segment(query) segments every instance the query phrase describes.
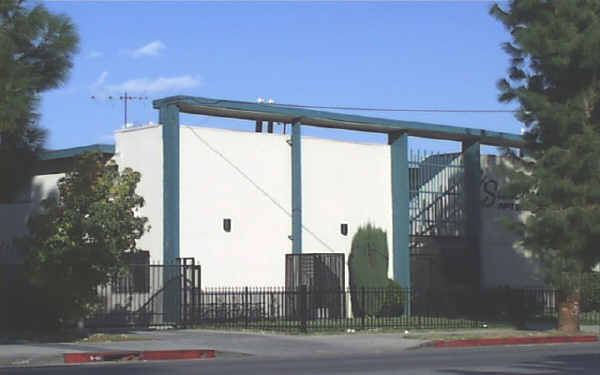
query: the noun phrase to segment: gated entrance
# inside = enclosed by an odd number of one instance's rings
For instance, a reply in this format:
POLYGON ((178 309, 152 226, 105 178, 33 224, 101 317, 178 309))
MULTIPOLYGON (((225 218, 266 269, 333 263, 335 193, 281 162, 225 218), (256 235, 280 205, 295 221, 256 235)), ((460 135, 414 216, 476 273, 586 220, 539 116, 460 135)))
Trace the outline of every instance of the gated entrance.
POLYGON ((309 293, 306 302, 300 303, 296 298, 301 298, 301 294, 294 295, 290 294, 291 299, 287 300, 287 311, 298 313, 294 307, 306 309, 306 314, 312 318, 337 318, 345 316, 345 302, 343 292, 345 285, 345 253, 309 253, 305 254, 286 254, 286 291, 299 291, 301 287, 309 293))
POLYGON ((442 290, 469 285, 476 288, 480 270, 476 249, 470 246, 466 224, 467 212, 465 192, 465 168, 462 153, 432 154, 421 152, 411 152, 409 156, 409 173, 410 195, 409 208, 410 218, 411 284, 415 289, 426 290, 442 290))
POLYGON ((126 274, 115 276, 111 282, 98 288, 99 306, 95 313, 86 322, 87 327, 138 327, 161 326, 186 326, 191 320, 192 311, 200 291, 201 267, 195 263, 194 258, 177 258, 176 263, 172 264, 164 264, 134 263, 129 265, 126 274))

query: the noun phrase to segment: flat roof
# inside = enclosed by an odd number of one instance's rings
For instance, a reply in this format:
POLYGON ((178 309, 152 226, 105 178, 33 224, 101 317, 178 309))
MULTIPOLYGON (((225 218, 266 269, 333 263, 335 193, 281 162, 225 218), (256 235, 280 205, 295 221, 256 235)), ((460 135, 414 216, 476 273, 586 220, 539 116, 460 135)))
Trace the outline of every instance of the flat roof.
POLYGON ((497 146, 520 147, 525 144, 524 138, 518 134, 498 132, 481 129, 420 122, 398 120, 347 114, 285 106, 281 105, 187 96, 172 96, 153 101, 153 107, 158 110, 162 105, 175 104, 181 112, 185 113, 251 120, 258 120, 291 123, 299 121, 303 124, 312 126, 384 133, 405 132, 410 136, 459 141, 477 140, 483 144, 497 146))
POLYGON ((70 148, 55 150, 47 150, 42 152, 40 156, 40 160, 52 160, 57 159, 70 158, 78 156, 87 152, 94 151, 99 151, 105 154, 115 154, 115 146, 108 144, 94 144, 90 145, 70 148))

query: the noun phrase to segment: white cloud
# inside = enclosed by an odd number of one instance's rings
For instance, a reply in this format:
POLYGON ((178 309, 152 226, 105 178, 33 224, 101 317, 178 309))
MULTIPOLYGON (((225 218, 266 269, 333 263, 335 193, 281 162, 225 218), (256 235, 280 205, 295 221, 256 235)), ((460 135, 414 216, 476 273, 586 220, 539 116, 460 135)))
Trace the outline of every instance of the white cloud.
POLYGON ((184 76, 170 77, 160 77, 155 79, 143 78, 128 80, 120 84, 112 85, 107 85, 106 88, 110 91, 114 91, 121 92, 125 91, 133 93, 136 92, 143 92, 147 93, 188 89, 196 87, 200 85, 200 79, 192 77, 191 75, 182 75, 184 76))
POLYGON ((149 43, 132 52, 133 57, 150 56, 154 56, 158 55, 160 51, 166 47, 161 41, 157 40, 149 43))
POLYGON ((105 83, 106 79, 108 76, 108 72, 104 71, 103 71, 92 86, 93 87, 97 87, 101 86, 105 83))
POLYGON ((104 53, 99 51, 93 50, 89 52, 88 57, 93 59, 94 58, 98 58, 103 56, 104 54, 104 53))

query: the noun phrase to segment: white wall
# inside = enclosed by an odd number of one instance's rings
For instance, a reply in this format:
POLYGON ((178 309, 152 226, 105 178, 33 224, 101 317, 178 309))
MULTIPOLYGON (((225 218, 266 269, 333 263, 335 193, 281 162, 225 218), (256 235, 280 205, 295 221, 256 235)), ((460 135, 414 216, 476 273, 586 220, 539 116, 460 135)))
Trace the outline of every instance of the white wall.
MULTIPOLYGON (((181 126, 181 196, 181 256, 196 258, 202 266, 202 281, 204 286, 283 286, 285 274, 285 254, 291 253, 291 217, 291 167, 289 135, 245 132, 217 129, 181 126), (223 218, 232 218, 232 230, 228 233, 223 230, 223 218)), ((389 148, 385 145, 368 145, 303 137, 302 159, 303 207, 303 252, 349 252, 352 236, 360 224, 371 222, 387 230, 391 254, 391 192, 389 162, 389 148), (340 223, 347 223, 349 228, 347 237, 340 233, 340 223)))
POLYGON ((27 232, 27 224, 30 214, 39 208, 40 202, 51 194, 57 194, 57 181, 64 176, 64 173, 55 174, 39 175, 33 177, 31 186, 31 190, 29 195, 25 202, 10 204, 0 204, 0 244, 3 247, 12 248, 12 242, 15 237, 24 236, 27 232))
MULTIPOLYGON (((180 249, 182 257, 194 257, 202 267, 203 286, 284 286, 285 254, 291 253, 291 165, 289 135, 245 132, 199 127, 182 126, 180 130, 181 153, 180 188, 180 249), (228 233, 223 230, 223 218, 232 219, 232 230, 228 233)), ((371 222, 387 231, 389 252, 389 276, 393 276, 390 146, 379 144, 364 144, 303 137, 302 155, 303 211, 303 252, 344 252, 348 258, 352 237, 359 226, 371 222), (348 223, 348 236, 343 236, 340 232, 341 223, 348 223)), ((161 262, 163 247, 163 182, 162 129, 160 125, 116 131, 116 161, 122 167, 130 167, 143 174, 138 189, 147 203, 139 212, 148 218, 152 229, 138 241, 138 247, 151 251, 151 260, 161 262)), ((508 285, 517 286, 543 285, 534 276, 537 264, 515 245, 516 237, 504 229, 498 218, 506 215, 522 218, 523 213, 514 210, 496 196, 494 202, 482 209, 482 272, 484 286, 508 285)), ((33 181, 32 203, 0 205, 0 242, 25 233, 28 214, 48 193, 56 189, 56 183, 63 174, 36 176, 33 181)), ((484 178, 481 195, 484 202, 491 202, 489 191, 499 186, 503 178, 493 166, 501 159, 484 155, 481 162, 484 178)))
POLYGON ((266 286, 283 285, 284 254, 290 252, 291 244, 289 238, 291 222, 288 214, 290 205, 290 164, 289 147, 282 136, 271 134, 263 134, 181 126, 180 209, 180 252, 182 257, 193 257, 202 265, 202 282, 204 286, 266 286), (223 221, 226 217, 231 219, 231 232, 224 232, 223 221))
MULTIPOLYGON (((244 132, 210 128, 180 126, 180 257, 194 257, 202 267, 202 287, 263 286, 283 286, 285 282, 285 255, 291 253, 291 150, 288 142, 290 135, 244 132), (232 219, 232 232, 224 232, 223 218, 232 219)), ((346 256, 346 286, 350 283, 347 264, 352 238, 359 226, 370 223, 386 230, 389 254, 388 277, 393 278, 392 220, 390 147, 382 144, 364 144, 303 137, 302 144, 303 253, 343 252, 346 256), (341 223, 349 224, 346 237, 339 232, 341 223)), ((483 286, 542 287, 544 282, 536 278, 537 265, 525 250, 518 248, 518 237, 505 229, 500 221, 501 217, 523 220, 527 213, 516 210, 512 203, 498 196, 498 190, 504 178, 496 166, 501 163, 502 158, 483 155, 481 159, 483 178, 481 189, 482 206, 481 235, 481 270, 483 286)), ((150 251, 152 262, 163 262, 163 220, 170 220, 163 215, 163 159, 162 126, 154 125, 117 131, 115 160, 121 168, 130 167, 142 174, 137 190, 145 198, 145 205, 138 214, 148 217, 151 228, 137 243, 139 248, 150 251)), ((0 260, 15 252, 5 247, 14 237, 25 234, 28 217, 43 198, 56 191, 58 180, 65 174, 35 175, 32 185, 30 202, 0 206, 0 260)), ((439 279, 431 278, 432 285, 443 284, 442 268, 437 266, 439 279)), ((452 250, 452 244, 446 239, 440 239, 444 244, 439 251, 452 250)), ((157 299, 155 308, 162 309, 162 300, 157 299)))
MULTIPOLYGON (((346 252, 346 263, 350 252, 352 238, 359 226, 370 223, 387 231, 389 259, 388 275, 393 278, 391 171, 389 146, 380 144, 363 144, 312 138, 305 138, 302 151, 303 217, 304 225, 317 236, 303 232, 303 252, 346 252), (341 223, 348 223, 348 236, 343 236, 340 232, 341 223)), ((346 282, 350 281, 346 269, 346 282)))
POLYGON ((136 191, 143 196, 145 201, 145 206, 140 209, 139 214, 148 217, 151 228, 137 243, 138 248, 150 251, 151 261, 156 262, 162 262, 163 256, 163 184, 162 127, 157 124, 138 128, 120 130, 115 132, 116 146, 114 159, 121 168, 129 167, 141 173, 141 179, 136 191))

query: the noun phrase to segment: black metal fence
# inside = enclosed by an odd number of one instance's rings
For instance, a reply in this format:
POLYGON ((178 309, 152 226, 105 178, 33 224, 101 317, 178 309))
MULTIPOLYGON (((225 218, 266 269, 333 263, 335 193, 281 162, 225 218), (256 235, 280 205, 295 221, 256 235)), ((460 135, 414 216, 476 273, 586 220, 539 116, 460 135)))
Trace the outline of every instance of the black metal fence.
MULTIPOLYGON (((249 329, 284 331, 391 329, 446 329, 477 328, 485 325, 520 326, 537 321, 556 321, 560 296, 555 289, 523 289, 501 288, 473 290, 467 288, 441 289, 364 288, 352 289, 337 288, 328 290, 301 285, 296 288, 200 288, 200 268, 189 259, 175 265, 134 265, 127 276, 99 289, 99 295, 103 298, 100 309, 86 322, 89 327, 117 327, 165 325, 183 327, 249 329)), ((589 288, 581 292, 581 324, 600 325, 600 290, 589 288)))
MULTIPOLYGON (((460 290, 454 291, 362 288, 358 290, 318 290, 301 286, 294 290, 279 288, 223 288, 205 289, 198 293, 197 305, 190 305, 189 324, 199 327, 212 328, 240 328, 270 330, 293 330, 302 331, 330 329, 335 330, 362 329, 409 328, 440 329, 475 328, 487 325, 510 325, 519 326, 536 321, 551 321, 556 319, 559 299, 558 292, 552 289, 520 289, 500 288, 477 291, 460 290), (352 312, 352 305, 358 307, 352 312)), ((581 324, 600 324, 600 303, 596 302, 596 292, 582 295, 581 324)))
POLYGON ((302 254, 286 254, 285 259, 285 288, 294 290, 303 285, 313 289, 317 288, 329 290, 334 289, 334 290, 343 289, 345 285, 345 253, 304 253, 302 254))
POLYGON ((94 313, 86 322, 86 326, 94 328, 101 327, 158 326, 162 325, 171 326, 178 326, 183 325, 191 319, 187 315, 191 310, 188 306, 197 305, 196 298, 200 289, 200 266, 196 265, 193 258, 179 258, 175 264, 130 264, 128 272, 116 278, 111 282, 98 288, 99 304, 94 313))
POLYGON ((329 290, 318 290, 301 286, 294 290, 279 288, 224 288, 206 289, 201 292, 198 305, 191 315, 195 326, 211 328, 245 328, 267 330, 295 330, 304 332, 315 329, 357 329, 414 327, 427 328, 468 328, 481 326, 477 319, 467 319, 449 310, 445 312, 425 311, 418 315, 405 314, 405 302, 414 297, 409 290, 372 289, 348 290, 341 289, 329 290), (355 298, 360 311, 352 311, 352 302, 355 298))

